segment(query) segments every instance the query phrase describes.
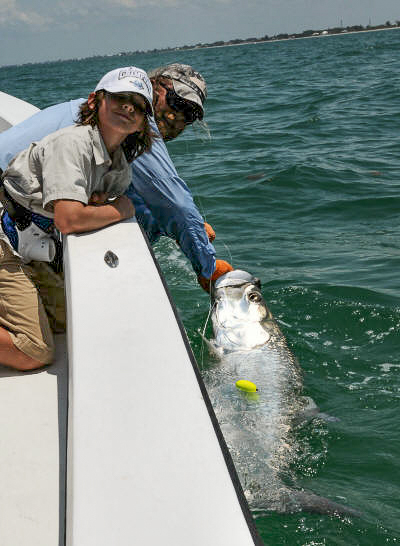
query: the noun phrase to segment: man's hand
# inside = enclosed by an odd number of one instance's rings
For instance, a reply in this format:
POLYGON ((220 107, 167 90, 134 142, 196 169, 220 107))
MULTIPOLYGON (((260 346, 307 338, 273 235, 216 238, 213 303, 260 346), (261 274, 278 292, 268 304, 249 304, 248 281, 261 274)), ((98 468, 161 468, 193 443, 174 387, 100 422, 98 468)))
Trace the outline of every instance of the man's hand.
POLYGON ((227 262, 223 260, 216 260, 216 267, 214 272, 210 279, 208 279, 198 274, 198 281, 200 285, 205 291, 209 293, 211 284, 211 282, 217 280, 221 276, 230 271, 233 271, 233 267, 227 262))

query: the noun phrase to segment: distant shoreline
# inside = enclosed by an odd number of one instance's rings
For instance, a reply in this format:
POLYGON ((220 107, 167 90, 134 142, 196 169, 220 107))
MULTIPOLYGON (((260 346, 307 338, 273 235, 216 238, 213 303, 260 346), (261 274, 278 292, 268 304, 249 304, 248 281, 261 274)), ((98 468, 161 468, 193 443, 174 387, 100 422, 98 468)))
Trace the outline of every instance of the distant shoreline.
MULTIPOLYGON (((207 44, 199 44, 188 46, 183 46, 172 48, 156 49, 140 52, 140 53, 152 53, 170 51, 180 51, 201 49, 254 44, 281 41, 285 41, 308 38, 318 38, 356 33, 361 32, 374 32, 387 30, 400 29, 400 20, 399 24, 391 25, 380 25, 368 27, 357 26, 347 27, 339 27, 331 29, 321 30, 311 30, 296 34, 279 34, 274 36, 259 38, 237 39, 224 42, 221 41, 207 44)), ((128 54, 139 53, 139 52, 132 52, 128 54)), ((120 53, 119 55, 125 55, 125 53, 120 53)))
MULTIPOLYGON (((296 37, 280 38, 264 40, 248 41, 244 41, 240 43, 231 43, 227 42, 222 45, 213 45, 195 46, 188 48, 173 48, 174 51, 184 50, 189 51, 206 48, 214 48, 235 46, 248 45, 262 43, 274 42, 283 41, 291 41, 299 39, 320 38, 325 38, 331 36, 342 36, 347 34, 360 33, 371 32, 375 32, 398 29, 400 30, 400 26, 395 26, 387 28, 379 28, 367 29, 356 31, 346 31, 346 33, 329 33, 325 35, 312 36, 300 36, 296 37)), ((170 50, 166 49, 159 51, 172 51, 170 50)))
POLYGON ((271 42, 286 41, 309 38, 325 38, 329 36, 339 36, 361 32, 372 32, 388 30, 400 29, 400 20, 395 25, 389 24, 364 27, 360 25, 344 27, 337 27, 332 29, 320 30, 309 30, 296 34, 280 34, 269 37, 265 36, 260 38, 235 39, 228 41, 220 41, 209 43, 164 48, 158 49, 129 51, 111 54, 100 54, 87 57, 51 60, 47 61, 29 62, 20 64, 4 65, 0 66, 0 68, 8 68, 18 66, 24 66, 38 64, 45 64, 59 62, 68 62, 76 60, 83 60, 97 58, 120 56, 120 57, 141 54, 149 54, 169 52, 191 51, 201 49, 246 45, 271 42))

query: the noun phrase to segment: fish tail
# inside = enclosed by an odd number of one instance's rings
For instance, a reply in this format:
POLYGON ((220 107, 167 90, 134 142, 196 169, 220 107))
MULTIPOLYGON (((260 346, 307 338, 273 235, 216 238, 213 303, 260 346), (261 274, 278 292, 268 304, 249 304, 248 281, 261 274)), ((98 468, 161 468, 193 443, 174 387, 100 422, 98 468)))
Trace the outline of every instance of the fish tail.
POLYGON ((362 513, 358 510, 348 506, 337 503, 327 498, 317 495, 312 492, 303 490, 292 490, 285 494, 285 498, 283 504, 285 507, 285 512, 293 512, 302 511, 311 513, 346 516, 361 517, 362 513))

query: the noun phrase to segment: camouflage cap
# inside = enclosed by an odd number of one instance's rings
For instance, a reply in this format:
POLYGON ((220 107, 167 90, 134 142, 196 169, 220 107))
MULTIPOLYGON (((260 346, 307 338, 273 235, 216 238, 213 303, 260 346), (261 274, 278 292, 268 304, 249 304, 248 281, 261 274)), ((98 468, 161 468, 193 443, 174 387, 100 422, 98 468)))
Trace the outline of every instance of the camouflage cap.
POLYGON ((207 96, 207 87, 204 78, 189 65, 174 63, 161 67, 157 68, 148 72, 149 78, 154 78, 162 76, 171 79, 173 83, 174 91, 182 98, 198 105, 201 111, 201 119, 203 118, 204 112, 203 104, 207 96))

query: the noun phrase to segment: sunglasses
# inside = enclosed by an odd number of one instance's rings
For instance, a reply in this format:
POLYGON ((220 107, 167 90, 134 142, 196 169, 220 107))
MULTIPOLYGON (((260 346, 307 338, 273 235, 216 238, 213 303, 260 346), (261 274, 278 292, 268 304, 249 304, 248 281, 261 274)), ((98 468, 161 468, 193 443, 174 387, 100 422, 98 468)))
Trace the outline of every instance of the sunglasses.
POLYGON ((143 98, 143 101, 134 94, 130 93, 112 93, 106 91, 105 93, 106 97, 115 101, 121 106, 125 104, 130 104, 134 107, 135 111, 137 111, 143 114, 148 114, 148 106, 143 98))
POLYGON ((189 102, 177 95, 175 91, 164 84, 161 81, 160 84, 166 91, 166 100, 168 105, 174 110, 184 115, 185 124, 190 124, 200 118, 201 114, 198 107, 192 103, 189 102))

